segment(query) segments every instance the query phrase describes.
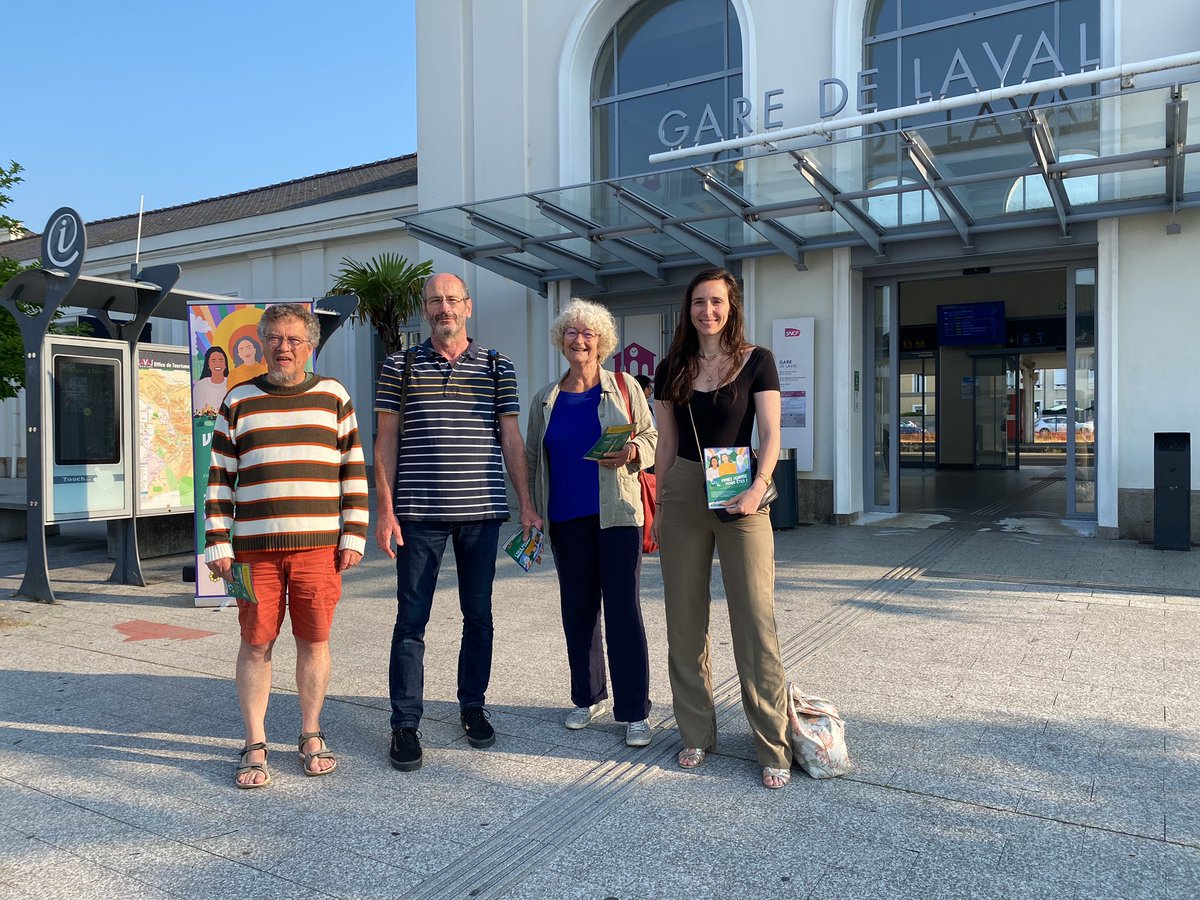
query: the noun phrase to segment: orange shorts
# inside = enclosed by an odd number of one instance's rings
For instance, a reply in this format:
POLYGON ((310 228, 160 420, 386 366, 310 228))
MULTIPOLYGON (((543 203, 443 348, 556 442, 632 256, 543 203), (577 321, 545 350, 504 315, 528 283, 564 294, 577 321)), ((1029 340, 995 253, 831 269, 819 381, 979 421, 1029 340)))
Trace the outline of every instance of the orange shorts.
POLYGON ((310 550, 288 551, 258 551, 237 553, 237 561, 251 564, 251 576, 258 604, 238 600, 240 634, 246 643, 257 645, 268 644, 279 636, 286 608, 290 610, 292 632, 295 637, 310 642, 323 642, 328 640, 335 608, 341 594, 341 574, 335 569, 338 548, 325 547, 310 550))

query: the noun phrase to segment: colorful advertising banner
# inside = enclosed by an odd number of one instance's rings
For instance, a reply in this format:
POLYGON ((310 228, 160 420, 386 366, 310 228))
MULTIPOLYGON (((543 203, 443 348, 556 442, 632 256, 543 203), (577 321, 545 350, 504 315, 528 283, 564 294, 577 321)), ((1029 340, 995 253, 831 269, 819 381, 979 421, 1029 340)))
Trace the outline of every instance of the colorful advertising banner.
POLYGON ((230 602, 225 584, 211 574, 204 562, 204 498, 207 490, 213 432, 221 402, 230 388, 266 372, 264 352, 258 337, 257 325, 267 304, 231 303, 225 304, 199 303, 189 304, 189 345, 191 353, 191 422, 196 560, 196 606, 217 606, 230 602))

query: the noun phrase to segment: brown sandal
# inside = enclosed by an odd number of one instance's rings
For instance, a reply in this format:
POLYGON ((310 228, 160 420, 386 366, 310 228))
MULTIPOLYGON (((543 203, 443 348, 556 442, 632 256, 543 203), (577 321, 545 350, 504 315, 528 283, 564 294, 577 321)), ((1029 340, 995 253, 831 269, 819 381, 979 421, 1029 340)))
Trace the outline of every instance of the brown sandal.
POLYGON ((324 731, 303 733, 299 735, 298 747, 301 759, 302 767, 306 775, 310 777, 318 777, 332 773, 337 767, 337 761, 333 753, 326 744, 324 731), (325 770, 314 770, 309 767, 314 759, 327 759, 332 760, 334 764, 325 770), (306 742, 311 739, 319 739, 320 747, 317 751, 310 753, 305 753, 303 749, 306 742))
POLYGON ((239 764, 236 768, 235 775, 235 786, 240 789, 253 789, 265 787, 271 783, 272 777, 266 762, 268 747, 264 741, 244 746, 239 752, 239 764), (237 779, 243 772, 257 772, 261 772, 265 777, 261 782, 242 782, 237 779), (263 763, 249 764, 245 762, 246 755, 261 749, 264 753, 263 763))

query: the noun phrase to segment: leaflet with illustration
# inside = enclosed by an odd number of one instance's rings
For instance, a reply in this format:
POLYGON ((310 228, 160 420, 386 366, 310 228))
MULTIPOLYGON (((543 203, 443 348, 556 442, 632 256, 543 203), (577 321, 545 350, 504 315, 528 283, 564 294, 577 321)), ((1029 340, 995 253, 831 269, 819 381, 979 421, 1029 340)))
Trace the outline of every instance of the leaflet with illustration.
POLYGON ((545 534, 540 529, 531 528, 528 538, 524 536, 523 529, 518 529, 507 542, 503 550, 527 572, 535 562, 541 564, 541 553, 545 534))
POLYGON ((231 577, 227 581, 229 592, 233 597, 250 603, 257 604, 258 600, 252 581, 250 563, 232 562, 231 567, 231 577))
POLYGON ((733 499, 750 488, 752 481, 750 452, 748 447, 703 448, 703 462, 706 482, 707 505, 710 510, 724 507, 733 499))
POLYGON ((622 449, 632 438, 634 428, 633 424, 609 425, 594 445, 585 455, 585 459, 599 460, 603 458, 605 454, 622 449))

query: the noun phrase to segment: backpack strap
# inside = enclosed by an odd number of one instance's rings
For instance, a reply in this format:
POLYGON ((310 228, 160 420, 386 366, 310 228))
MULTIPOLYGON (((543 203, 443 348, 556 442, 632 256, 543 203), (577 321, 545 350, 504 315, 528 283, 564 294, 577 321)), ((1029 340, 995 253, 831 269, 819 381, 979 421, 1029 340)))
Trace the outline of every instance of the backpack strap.
POLYGON ((493 384, 493 399, 494 435, 497 441, 500 442, 500 420, 498 408, 499 381, 498 364, 499 352, 495 349, 489 349, 487 355, 488 362, 493 384))
POLYGON ((414 364, 416 353, 416 347, 409 347, 405 353, 405 363, 401 381, 398 437, 398 441, 402 438, 404 431, 404 422, 407 399, 410 385, 412 368, 414 364))

